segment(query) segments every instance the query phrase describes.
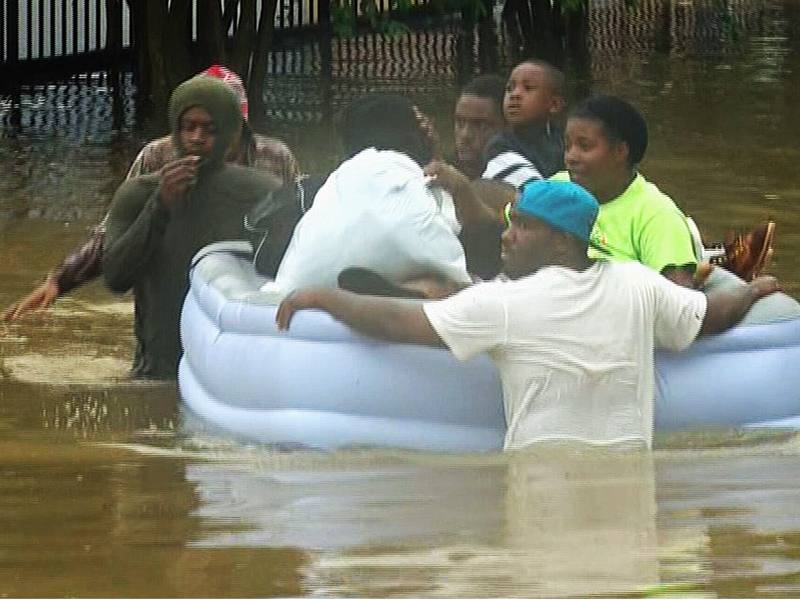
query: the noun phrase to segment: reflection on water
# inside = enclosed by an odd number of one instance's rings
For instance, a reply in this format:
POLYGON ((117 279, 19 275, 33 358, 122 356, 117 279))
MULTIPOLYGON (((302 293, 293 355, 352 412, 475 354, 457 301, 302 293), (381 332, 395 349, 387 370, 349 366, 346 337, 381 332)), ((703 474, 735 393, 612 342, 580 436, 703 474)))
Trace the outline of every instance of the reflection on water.
POLYGON ((466 464, 456 467, 435 464, 419 465, 412 460, 371 456, 363 465, 357 456, 343 454, 339 465, 334 461, 317 460, 306 466, 299 456, 288 465, 278 466, 263 460, 235 467, 212 464, 194 465, 187 469, 186 480, 196 484, 202 504, 196 513, 207 522, 217 524, 220 530, 209 532, 194 543, 203 546, 287 546, 315 550, 334 550, 403 544, 427 545, 465 541, 487 543, 494 538, 502 521, 504 470, 498 465, 466 464))
MULTIPOLYGON (((719 597, 744 596, 796 596, 800 590, 800 554, 800 514, 797 510, 800 487, 796 476, 799 445, 796 438, 792 442, 774 447, 767 446, 745 452, 708 453, 708 457, 680 453, 657 462, 659 528, 667 527, 669 533, 693 530, 699 534, 696 545, 690 549, 698 566, 697 579, 706 583, 719 597)), ((670 556, 670 567, 684 570, 689 556, 684 550, 684 557, 670 556)))
MULTIPOLYGON (((131 383, 125 376, 131 353, 131 304, 92 284, 59 302, 55 310, 0 329, 0 596, 501 596, 621 595, 798 596, 800 587, 800 481, 797 477, 800 437, 774 432, 685 432, 659 436, 655 453, 596 451, 568 447, 544 448, 516 455, 460 456, 363 450, 326 455, 245 445, 198 426, 182 412, 175 385, 131 383)), ((643 108, 652 130, 644 172, 694 216, 709 239, 721 239, 728 227, 746 227, 769 213, 779 222, 774 271, 790 294, 800 295, 800 225, 796 99, 800 86, 800 3, 761 1, 746 5, 727 3, 740 37, 714 27, 713 6, 689 14, 686 3, 668 3, 673 16, 668 29, 643 28, 628 37, 620 20, 593 23, 591 77, 571 81, 572 102, 580 88, 621 93, 643 108), (669 52, 657 52, 664 31, 670 36, 669 52)), ((28 291, 61 255, 80 242, 91 219, 99 218, 135 147, 114 150, 102 136, 91 140, 47 138, 48 121, 34 116, 24 122, 46 137, 0 141, 0 157, 7 168, 0 178, 0 306, 28 291), (16 219, 28 215, 64 220, 16 219)), ((274 105, 272 116, 285 119, 283 132, 309 169, 322 170, 333 163, 330 124, 299 119, 372 84, 354 64, 342 65, 335 79, 321 82, 314 61, 312 70, 269 74, 277 102, 281 91, 308 90, 312 112, 274 105)), ((415 72, 410 92, 448 133, 458 77, 448 61, 453 49, 434 45, 443 58, 430 77, 415 72)), ((392 60, 373 85, 403 87, 397 77, 410 62, 380 47, 392 60)), ((370 46, 358 43, 351 58, 377 68, 370 46)), ((642 2, 642 15, 666 15, 656 2, 642 2)), ((57 104, 77 94, 70 90, 53 95, 57 104)))
POLYGON ((48 560, 53 578, 65 588, 48 587, 48 582, 24 580, 3 589, 16 592, 65 590, 141 594, 148 590, 167 595, 287 595, 398 597, 536 597, 683 593, 691 596, 794 595, 800 592, 798 545, 800 538, 800 485, 794 476, 800 448, 796 441, 748 451, 732 448, 722 452, 616 452, 557 447, 502 457, 441 456, 407 453, 282 454, 248 447, 152 451, 145 445, 92 444, 58 455, 39 439, 35 445, 13 444, 18 451, 4 454, 0 519, 14 521, 2 543, 8 573, 17 573, 15 565, 48 560), (70 499, 45 516, 40 500, 57 488, 70 499), (105 570, 90 587, 80 578, 99 561, 105 570), (147 584, 138 581, 134 574, 149 572, 147 584), (68 563, 76 572, 71 580, 65 568, 68 563), (260 562, 268 561, 269 573, 262 572, 260 562))
MULTIPOLYGON (((337 595, 395 596, 401 593, 431 597, 496 596, 505 597, 528 596, 547 597, 628 593, 645 590, 659 582, 655 523, 653 460, 651 453, 592 451, 556 448, 514 455, 493 469, 494 478, 480 478, 482 495, 503 511, 497 525, 491 522, 493 535, 487 541, 477 536, 453 541, 442 535, 436 547, 422 546, 414 541, 401 547, 319 555, 305 570, 306 579, 316 592, 337 595)), ((430 485, 431 494, 441 486, 437 483, 430 485)), ((461 483, 465 495, 473 491, 461 483)), ((439 494, 440 503, 447 499, 439 494)))
POLYGON ((234 597, 274 595, 292 596, 300 593, 296 573, 302 556, 293 550, 254 549, 217 551, 191 548, 189 541, 202 523, 190 513, 198 501, 193 488, 183 480, 184 464, 179 459, 144 460, 127 451, 118 451, 105 447, 56 445, 37 438, 0 445, 0 494, 0 519, 3 534, 0 538, 0 591, 4 596, 77 597, 157 596, 234 597))

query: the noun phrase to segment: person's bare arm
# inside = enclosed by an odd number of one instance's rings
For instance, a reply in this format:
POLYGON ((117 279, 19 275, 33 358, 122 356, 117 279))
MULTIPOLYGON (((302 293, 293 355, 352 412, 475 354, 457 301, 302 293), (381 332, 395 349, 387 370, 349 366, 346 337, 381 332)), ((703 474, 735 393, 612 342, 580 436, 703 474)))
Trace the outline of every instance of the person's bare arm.
POLYGON ((502 181, 481 178, 472 181, 471 186, 473 191, 481 201, 492 213, 497 221, 505 225, 504 209, 507 204, 516 200, 519 192, 515 187, 502 181))
POLYGON ((691 289, 696 289, 695 286, 694 273, 692 268, 688 266, 677 267, 675 266, 668 266, 661 271, 662 275, 677 285, 691 289))
POLYGON ((423 310, 421 303, 411 300, 358 295, 350 292, 333 288, 313 288, 294 292, 287 296, 280 305, 276 315, 276 322, 279 330, 287 330, 295 312, 305 309, 317 309, 325 311, 354 330, 376 338, 395 342, 417 344, 438 347, 445 347, 444 343, 430 324, 423 310))
POLYGON ((3 314, 1 320, 5 322, 13 322, 18 320, 27 314, 33 311, 43 310, 53 305, 59 295, 59 290, 57 282, 49 276, 45 281, 24 297, 8 307, 3 314))
POLYGON ((484 180, 470 181, 466 176, 453 166, 443 162, 434 160, 424 168, 425 174, 434 177, 430 185, 438 185, 450 192, 453 197, 458 219, 463 224, 493 222, 503 224, 503 208, 507 202, 513 200, 516 196, 516 190, 508 185, 511 191, 502 184, 486 186, 480 182, 484 180), (495 207, 500 204, 499 210, 495 207))
POLYGON ((722 332, 732 327, 742 320, 748 311, 756 301, 781 289, 775 277, 769 276, 762 276, 743 286, 730 290, 722 290, 708 293, 706 314, 700 330, 699 335, 710 335, 722 332))

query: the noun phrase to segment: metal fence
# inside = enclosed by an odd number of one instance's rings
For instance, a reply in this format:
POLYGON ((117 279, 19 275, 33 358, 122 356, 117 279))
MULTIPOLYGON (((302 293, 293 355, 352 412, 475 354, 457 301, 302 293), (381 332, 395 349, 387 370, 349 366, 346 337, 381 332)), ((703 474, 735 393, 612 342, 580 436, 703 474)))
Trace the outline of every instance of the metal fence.
MULTIPOLYGON (((279 0, 275 20, 287 35, 278 36, 269 57, 265 98, 267 116, 273 124, 294 128, 300 124, 324 123, 352 95, 372 88, 407 92, 433 112, 447 103, 443 90, 456 88, 488 62, 480 57, 489 45, 495 54, 491 69, 506 73, 518 56, 509 50, 501 26, 490 41, 459 23, 413 30, 396 37, 371 32, 348 38, 309 36, 300 39, 289 32, 313 27, 318 14, 317 0, 279 0)), ((610 60, 613 56, 634 56, 659 52, 681 55, 719 55, 746 50, 749 46, 735 43, 736 35, 752 33, 768 38, 784 34, 772 30, 780 20, 764 18, 768 8, 778 4, 768 0, 640 0, 632 4, 623 0, 590 0, 588 40, 591 76, 622 82, 638 77, 628 63, 610 60)), ((59 134, 70 140, 103 140, 136 126, 135 84, 129 69, 116 73, 87 63, 68 77, 46 79, 15 86, 7 95, 0 94, 0 136, 59 134)), ((40 65, 61 55, 88 57, 103 51, 107 40, 108 4, 125 0, 0 0, 0 59, 7 61, 10 47, 18 47, 17 64, 28 72, 41 72, 40 65), (8 23, 20 23, 27 18, 25 28, 10 28, 8 23), (66 32, 76 25, 87 36, 66 32), (45 35, 34 34, 42 28, 51 30, 45 35)), ((118 20, 123 30, 130 26, 130 16, 125 7, 118 20)), ((124 45, 132 43, 129 32, 119 38, 124 45)), ((9 81, 2 76, 0 63, 0 85, 9 81)))
POLYGON ((131 43, 130 24, 130 13, 126 3, 118 3, 119 11, 108 11, 106 0, 3 0, 0 16, 3 25, 0 29, 0 35, 5 34, 0 41, 0 58, 1 62, 23 61, 79 55, 108 49, 109 37, 116 40, 120 47, 129 47, 131 43))
POLYGON ((356 95, 368 91, 394 91, 413 95, 420 103, 434 105, 442 99, 443 92, 466 82, 459 80, 459 64, 468 63, 467 71, 472 74, 476 48, 462 43, 465 33, 456 26, 441 26, 423 30, 409 31, 399 37, 368 33, 345 39, 320 40, 274 48, 270 55, 266 77, 265 96, 267 115, 273 122, 290 123, 327 121, 335 112, 356 95))
MULTIPOLYGON (((43 67, 50 72, 60 69, 68 74, 95 68, 105 68, 128 52, 134 43, 129 3, 144 0, 0 0, 0 74, 27 80, 43 67)), ((303 30, 313 30, 330 23, 331 0, 277 0, 274 25, 278 36, 303 30)), ((235 31, 238 14, 225 14, 231 3, 220 0, 221 9, 230 22, 230 35, 235 31)), ((357 18, 362 12, 362 2, 342 2, 340 10, 351 10, 357 18)), ((191 0, 191 30, 194 37, 197 32, 197 0, 191 0)), ((375 0, 375 7, 379 13, 391 11, 391 0, 375 0)), ((260 17, 263 1, 256 0, 256 19, 260 17)), ((412 5, 418 7, 427 4, 428 0, 412 0, 412 5)), ((240 10, 236 4, 232 11, 240 10)))

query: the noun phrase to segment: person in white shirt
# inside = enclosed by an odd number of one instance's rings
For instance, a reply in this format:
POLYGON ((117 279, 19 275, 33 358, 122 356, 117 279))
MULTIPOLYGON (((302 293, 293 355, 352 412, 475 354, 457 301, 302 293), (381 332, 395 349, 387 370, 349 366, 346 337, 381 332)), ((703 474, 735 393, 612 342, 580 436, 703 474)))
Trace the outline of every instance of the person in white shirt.
POLYGON ((316 194, 313 204, 297 225, 273 281, 267 283, 262 289, 282 296, 294 290, 310 286, 335 286, 342 272, 356 268, 382 278, 394 286, 416 278, 441 279, 463 285, 470 283, 464 251, 457 237, 460 229, 452 199, 448 193, 428 186, 422 168, 434 154, 430 140, 410 100, 398 94, 373 93, 356 100, 348 105, 339 119, 338 128, 347 158, 328 178, 316 194))
POLYGON ((573 440, 595 444, 629 441, 652 445, 654 390, 654 347, 683 350, 699 335, 721 332, 738 322, 756 300, 779 289, 774 278, 765 276, 732 291, 705 293, 678 286, 641 264, 595 261, 587 257, 587 244, 599 207, 593 195, 571 182, 539 181, 529 184, 509 211, 509 225, 503 236, 504 277, 470 287, 444 300, 422 303, 406 300, 360 296, 339 290, 315 289, 300 291, 284 299, 276 318, 279 328, 286 329, 296 309, 320 308, 358 331, 386 340, 446 347, 462 361, 483 351, 490 354, 500 372, 508 427, 504 448, 513 450, 542 440, 573 440))

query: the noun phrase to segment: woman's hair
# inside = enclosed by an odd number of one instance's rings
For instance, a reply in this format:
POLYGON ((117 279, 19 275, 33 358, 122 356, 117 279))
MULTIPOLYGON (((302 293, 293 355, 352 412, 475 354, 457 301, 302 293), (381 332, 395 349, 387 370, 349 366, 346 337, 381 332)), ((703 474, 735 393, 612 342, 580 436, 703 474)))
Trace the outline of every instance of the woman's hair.
POLYGON ((648 142, 648 134, 646 122, 641 114, 633 105, 619 97, 611 95, 595 95, 586 100, 573 110, 569 118, 575 118, 599 121, 609 142, 617 144, 624 141, 628 148, 628 163, 632 167, 638 164, 644 156, 648 142))
POLYGON ((337 125, 346 156, 349 158, 367 148, 373 147, 379 150, 392 150, 404 153, 421 165, 427 164, 433 157, 434 149, 419 120, 417 111, 411 101, 402 95, 390 93, 371 93, 349 103, 338 116, 337 125))
POLYGON ((461 91, 461 96, 470 95, 489 100, 494 104, 499 115, 503 117, 503 103, 506 85, 506 80, 498 75, 494 74, 482 74, 469 81, 461 91))

